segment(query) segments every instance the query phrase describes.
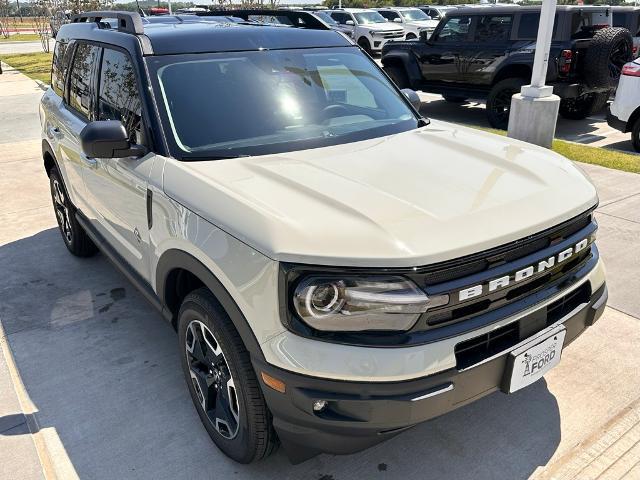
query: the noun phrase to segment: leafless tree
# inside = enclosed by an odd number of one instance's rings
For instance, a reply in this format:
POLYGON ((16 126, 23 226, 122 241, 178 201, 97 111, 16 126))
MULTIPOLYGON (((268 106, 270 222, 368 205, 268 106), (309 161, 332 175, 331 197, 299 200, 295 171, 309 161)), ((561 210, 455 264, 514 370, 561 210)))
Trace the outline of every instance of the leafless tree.
POLYGON ((10 11, 10 7, 9 0, 0 0, 0 37, 5 38, 9 38, 9 29, 10 19, 9 15, 10 11))

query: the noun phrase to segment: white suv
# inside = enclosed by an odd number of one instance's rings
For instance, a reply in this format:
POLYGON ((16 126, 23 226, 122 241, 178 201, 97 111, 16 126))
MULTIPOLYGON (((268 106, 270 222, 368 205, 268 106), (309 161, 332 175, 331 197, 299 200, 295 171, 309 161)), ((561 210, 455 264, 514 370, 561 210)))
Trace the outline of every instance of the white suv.
POLYGON ((338 24, 338 29, 349 36, 362 48, 369 53, 380 53, 382 48, 388 41, 399 40, 403 40, 405 35, 404 30, 398 24, 390 23, 376 11, 371 9, 364 9, 349 8, 345 9, 328 11, 331 16, 338 24))
POLYGON ((439 22, 438 20, 433 20, 424 12, 418 8, 404 7, 386 7, 377 9, 377 10, 387 21, 396 23, 402 26, 404 30, 406 40, 417 40, 423 31, 427 40, 430 37, 439 22))
POLYGON ((614 100, 609 107, 607 115, 607 120, 609 125, 623 132, 631 132, 632 145, 637 152, 640 152, 640 59, 636 59, 635 61, 625 64, 622 69, 614 100))
MULTIPOLYGON (((400 91, 367 54, 306 12, 282 11, 292 25, 317 26, 313 29, 231 22, 223 28, 202 28, 208 17, 164 17, 145 24, 136 12, 87 12, 59 29, 50 85, 41 102, 43 163, 50 180, 52 200, 63 242, 71 253, 84 258, 101 250, 177 330, 179 357, 193 404, 213 442, 230 457, 245 464, 266 457, 279 442, 294 463, 324 452, 344 455, 364 449, 494 391, 513 392, 533 383, 560 361, 561 350, 601 316, 607 297, 604 269, 595 242, 596 224, 592 214, 598 201, 594 186, 570 161, 548 150, 489 133, 423 118, 415 108, 416 92, 400 91)), ((231 13, 246 18, 250 10, 231 13)))

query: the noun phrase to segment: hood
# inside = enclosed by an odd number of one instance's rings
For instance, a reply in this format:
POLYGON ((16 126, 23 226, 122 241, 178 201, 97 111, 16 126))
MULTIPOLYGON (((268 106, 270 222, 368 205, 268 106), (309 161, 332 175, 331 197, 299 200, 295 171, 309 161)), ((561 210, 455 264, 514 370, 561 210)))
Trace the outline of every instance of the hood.
POLYGON ((395 135, 353 143, 296 152, 216 161, 186 162, 167 159, 164 172, 164 190, 169 196, 225 231, 275 260, 322 265, 397 267, 426 265, 474 253, 519 239, 556 225, 585 211, 598 202, 595 188, 572 162, 548 150, 518 141, 461 126, 434 121, 429 126, 395 135))
POLYGON ((413 21, 407 22, 408 24, 416 26, 422 28, 435 28, 438 24, 440 22, 433 20, 423 20, 419 21, 413 21))
POLYGON ((398 24, 393 23, 389 22, 387 23, 378 23, 366 24, 360 25, 364 28, 377 31, 403 31, 402 27, 398 24))

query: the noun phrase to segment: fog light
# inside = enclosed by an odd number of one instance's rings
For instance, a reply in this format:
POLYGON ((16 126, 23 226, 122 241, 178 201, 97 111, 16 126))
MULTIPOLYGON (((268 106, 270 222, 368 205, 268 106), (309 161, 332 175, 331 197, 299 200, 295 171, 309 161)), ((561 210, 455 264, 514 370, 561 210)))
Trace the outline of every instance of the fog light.
POLYGON ((328 402, 325 400, 315 400, 313 403, 313 410, 316 412, 320 412, 324 410, 328 405, 328 402))

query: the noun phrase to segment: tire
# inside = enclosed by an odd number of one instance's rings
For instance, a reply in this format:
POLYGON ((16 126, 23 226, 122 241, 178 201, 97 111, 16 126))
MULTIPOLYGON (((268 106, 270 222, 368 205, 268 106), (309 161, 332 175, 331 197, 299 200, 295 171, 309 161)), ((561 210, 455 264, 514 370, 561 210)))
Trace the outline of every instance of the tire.
POLYGON ((77 220, 75 214, 76 210, 69 198, 64 183, 58 170, 54 166, 49 173, 50 188, 53 206, 60 232, 64 242, 69 252, 78 257, 89 257, 93 255, 97 252, 97 248, 77 220))
POLYGON ((277 445, 277 437, 272 426, 272 419, 250 360, 249 354, 231 320, 210 291, 205 288, 200 288, 187 295, 178 313, 178 334, 183 370, 193 402, 207 432, 220 450, 235 461, 245 464, 260 460, 271 454, 277 445), (207 400, 199 394, 203 392, 206 388, 207 400))
POLYGON ((360 37, 357 42, 357 43, 367 54, 372 55, 372 51, 370 42, 369 41, 366 37, 360 37))
POLYGON ((455 103, 457 104, 465 102, 468 99, 465 97, 449 95, 443 95, 444 100, 450 103, 455 103))
POLYGON ((636 152, 640 152, 640 118, 637 118, 632 128, 632 136, 631 134, 632 143, 633 147, 636 152))
POLYGON ((584 60, 584 75, 586 83, 591 87, 604 87, 611 88, 617 86, 623 65, 632 60, 632 37, 628 30, 624 28, 605 28, 596 32, 586 52, 584 60))
POLYGON ((384 66, 383 69, 387 74, 400 89, 406 88, 410 88, 408 76, 404 67, 396 64, 393 64, 388 66, 384 66))
POLYGON ((486 104, 488 121, 493 128, 507 130, 511 103, 511 98, 514 94, 519 93, 521 88, 526 82, 523 78, 507 78, 495 84, 489 93, 486 104))
POLYGON ((609 96, 609 92, 597 93, 586 94, 576 98, 572 98, 562 99, 560 104, 559 113, 563 118, 573 120, 580 120, 585 118, 592 114, 599 112, 604 107, 608 100, 609 96))

